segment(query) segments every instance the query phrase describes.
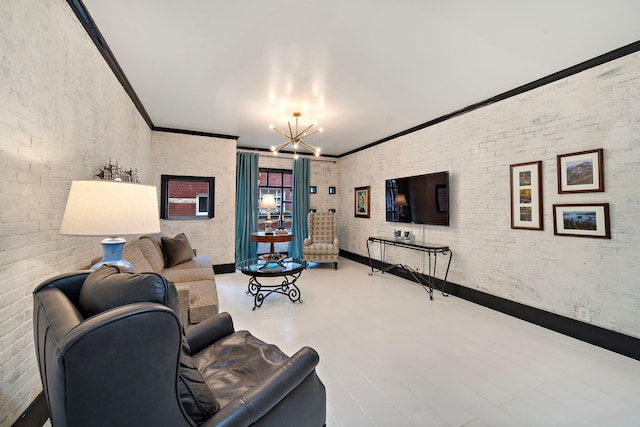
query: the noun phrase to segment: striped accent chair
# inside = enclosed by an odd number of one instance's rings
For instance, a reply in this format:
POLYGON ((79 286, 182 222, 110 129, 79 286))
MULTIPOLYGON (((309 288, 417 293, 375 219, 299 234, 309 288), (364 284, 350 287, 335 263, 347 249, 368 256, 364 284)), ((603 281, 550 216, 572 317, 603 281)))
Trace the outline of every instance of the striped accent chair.
POLYGON ((334 213, 323 212, 319 213, 312 212, 308 214, 308 227, 309 237, 304 240, 303 252, 303 256, 306 261, 324 263, 329 262, 333 262, 337 271, 339 249, 338 244, 336 218, 334 213))

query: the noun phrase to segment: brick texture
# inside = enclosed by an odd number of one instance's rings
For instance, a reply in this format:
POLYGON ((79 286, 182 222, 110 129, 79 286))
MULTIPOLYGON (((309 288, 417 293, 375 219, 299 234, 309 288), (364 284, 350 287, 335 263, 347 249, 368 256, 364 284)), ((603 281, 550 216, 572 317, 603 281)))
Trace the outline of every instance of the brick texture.
MULTIPOLYGON (((339 234, 340 248, 366 256, 366 241, 369 235, 392 235, 394 228, 412 231, 420 240, 450 245, 455 254, 448 278, 455 283, 578 320, 579 310, 588 309, 591 324, 640 338, 640 263, 640 188, 637 184, 640 180, 640 54, 636 53, 559 81, 343 158, 338 161, 339 234), (450 227, 385 223, 384 179, 440 171, 450 171, 450 227), (510 229, 510 206, 509 165, 542 160, 544 232, 510 229), (597 203, 610 202, 612 240, 554 236, 552 204, 557 203, 597 203), (559 194, 557 190, 557 155, 597 148, 604 148, 605 193, 559 194), (372 191, 370 219, 353 218, 353 188, 368 185, 372 191)), ((425 271, 426 259, 414 251, 387 250, 389 261, 405 263, 425 271)))
POLYGON ((158 186, 158 195, 160 199, 160 185, 161 175, 174 175, 208 177, 215 177, 214 206, 214 218, 191 220, 161 220, 162 233, 172 236, 184 232, 192 245, 201 254, 211 255, 213 264, 223 264, 234 263, 235 198, 236 162, 236 140, 152 131, 151 184, 158 186))
POLYGON ((0 173, 0 379, 0 425, 11 425, 42 389, 35 359, 32 330, 32 290, 40 282, 61 272, 85 268, 101 253, 99 238, 62 236, 58 232, 72 179, 91 179, 110 158, 138 170, 142 181, 148 184, 151 149, 150 130, 64 0, 7 0, 2 2, 0 17, 0 173))

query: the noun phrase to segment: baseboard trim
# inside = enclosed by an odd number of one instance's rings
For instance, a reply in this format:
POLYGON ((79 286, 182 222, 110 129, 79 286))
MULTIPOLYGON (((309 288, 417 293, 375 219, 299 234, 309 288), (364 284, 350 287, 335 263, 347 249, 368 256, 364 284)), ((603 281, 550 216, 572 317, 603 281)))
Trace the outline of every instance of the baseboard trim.
POLYGON ((12 425, 12 427, 26 427, 43 426, 49 417, 49 414, 44 392, 41 392, 21 415, 12 425))
MULTIPOLYGON (((640 361, 640 339, 576 320, 550 312, 529 306, 454 283, 448 282, 445 290, 449 294, 520 319, 588 343, 640 361)), ((340 256, 351 260, 369 266, 369 258, 349 251, 340 250, 340 256)), ((413 280, 409 275, 397 269, 390 269, 389 273, 409 280, 413 280)), ((390 267, 390 264, 383 264, 373 259, 373 267, 378 268, 390 267)), ((442 284, 438 279, 437 284, 442 284)))

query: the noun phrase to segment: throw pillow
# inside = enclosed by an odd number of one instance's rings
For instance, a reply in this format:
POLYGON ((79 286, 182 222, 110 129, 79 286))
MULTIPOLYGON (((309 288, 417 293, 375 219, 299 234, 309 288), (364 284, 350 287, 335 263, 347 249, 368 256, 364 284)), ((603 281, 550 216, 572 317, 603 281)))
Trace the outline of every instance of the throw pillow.
POLYGON ((189 241, 184 233, 180 233, 173 238, 164 236, 161 239, 164 252, 165 262, 165 267, 169 268, 192 259, 193 257, 193 251, 189 241))
MULTIPOLYGON (((87 317, 92 316, 101 312, 124 305, 140 302, 152 302, 164 305, 170 308, 175 312, 179 322, 179 318, 181 310, 180 303, 174 284, 157 273, 141 273, 121 272, 117 266, 103 265, 88 276, 81 289, 79 299, 79 306, 82 313, 87 317)), ((183 331, 182 338, 178 379, 178 387, 181 402, 185 411, 197 425, 209 418, 219 410, 219 405, 214 395, 195 366, 190 355, 190 348, 183 331)))

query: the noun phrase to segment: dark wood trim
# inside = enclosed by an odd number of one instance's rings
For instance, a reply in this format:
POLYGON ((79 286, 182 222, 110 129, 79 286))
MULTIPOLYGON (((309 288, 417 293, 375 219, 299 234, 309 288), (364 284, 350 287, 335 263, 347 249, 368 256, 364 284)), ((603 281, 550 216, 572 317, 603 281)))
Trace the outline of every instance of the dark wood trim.
POLYGON ((235 271, 235 264, 231 263, 226 263, 228 264, 223 264, 213 265, 213 267, 215 274, 219 274, 234 273, 235 271))
POLYGON ((143 118, 151 130, 154 126, 152 121, 134 90, 102 35, 90 15, 82 0, 67 0, 68 4, 107 63, 110 68, 129 96, 143 118))
MULTIPOLYGON (((449 294, 520 319, 568 336, 640 361, 640 339, 576 320, 543 310, 489 294, 447 281, 446 290, 449 294)), ((340 256, 365 265, 369 266, 369 258, 340 249, 340 256)), ((409 275, 392 268, 388 273, 413 281, 409 275)), ((374 268, 391 266, 388 264, 381 265, 380 261, 374 260, 374 268)), ((437 285, 443 283, 439 279, 437 285)))
POLYGON ((26 427, 43 426, 49 417, 48 409, 44 392, 41 392, 21 415, 12 425, 12 427, 26 427))
POLYGON ((339 157, 347 156, 383 143, 412 133, 445 121, 458 116, 526 92, 567 77, 625 56, 640 51, 640 40, 586 61, 508 91, 442 116, 411 128, 389 136, 352 150, 338 156, 339 157))
POLYGON ((227 139, 231 139, 238 140, 240 136, 213 133, 180 129, 153 126, 151 129, 153 131, 183 134, 198 136, 202 136, 216 138, 227 139))

